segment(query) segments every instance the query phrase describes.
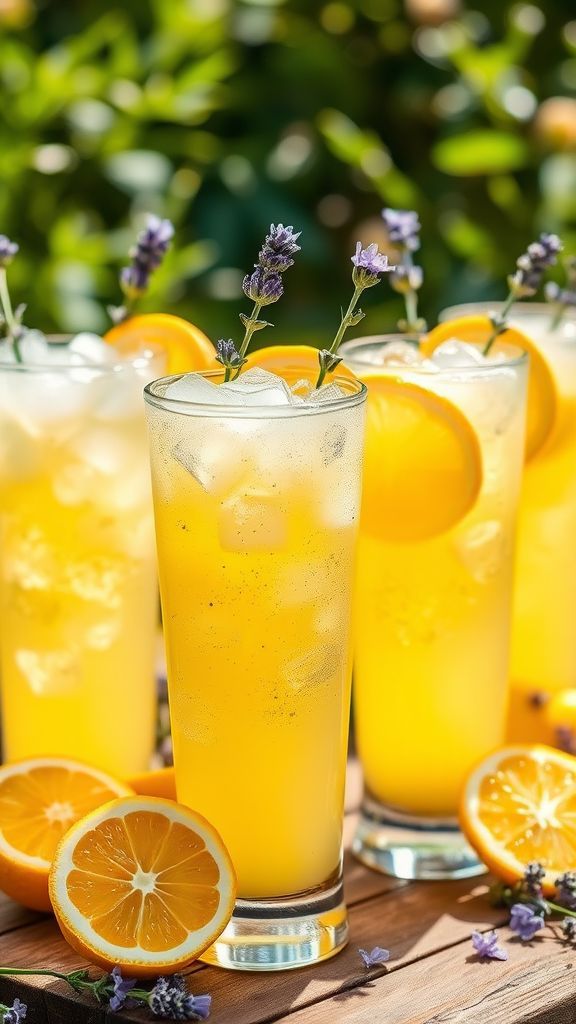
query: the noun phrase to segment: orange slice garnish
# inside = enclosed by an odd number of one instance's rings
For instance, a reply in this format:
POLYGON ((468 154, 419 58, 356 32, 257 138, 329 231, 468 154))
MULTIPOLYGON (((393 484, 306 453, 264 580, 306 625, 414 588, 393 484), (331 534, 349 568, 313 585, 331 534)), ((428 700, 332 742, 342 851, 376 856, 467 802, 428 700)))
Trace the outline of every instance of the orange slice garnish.
MULTIPOLYGON (((530 360, 527 407, 526 442, 525 448, 526 460, 531 459, 541 449, 552 433, 556 421, 558 402, 556 383, 551 368, 534 341, 516 327, 508 327, 499 334, 492 347, 491 352, 502 351, 503 347, 512 346, 529 354, 530 360)), ((490 318, 485 315, 475 314, 444 321, 431 330, 421 343, 422 354, 428 358, 443 342, 453 339, 483 347, 491 336, 494 329, 490 318)))
POLYGON ((364 463, 362 525, 370 533, 387 541, 415 542, 431 538, 447 531, 463 518, 476 502, 482 483, 482 460, 479 442, 473 427, 462 412, 448 400, 415 384, 398 380, 376 371, 362 376, 368 389, 366 439, 364 463))
POLYGON ((512 883, 522 878, 525 866, 532 861, 540 861, 547 872, 543 885, 545 893, 552 894, 555 880, 562 872, 576 869, 576 758, 546 746, 517 745, 503 748, 488 756, 473 770, 466 783, 461 804, 461 826, 468 840, 488 867, 503 880, 512 883))
POLYGON ((234 869, 220 835, 202 816, 176 802, 152 797, 134 797, 115 800, 83 818, 70 829, 59 844, 50 873, 50 898, 63 935, 76 952, 106 969, 118 964, 126 974, 147 977, 172 973, 190 964, 219 937, 232 915, 236 890, 234 869))
POLYGON ((133 316, 111 328, 104 336, 104 340, 113 345, 123 356, 132 356, 142 350, 151 348, 166 353, 166 367, 165 371, 167 375, 210 369, 218 369, 218 364, 215 360, 215 348, 207 337, 198 327, 179 317, 169 314, 158 314, 154 313, 133 316))
POLYGON ((176 791, 175 774, 173 766, 142 773, 132 777, 128 780, 128 784, 134 792, 140 795, 154 796, 177 800, 176 791))
MULTIPOLYGON (((318 349, 308 345, 279 345, 260 349, 249 354, 245 365, 245 369, 257 366, 282 376, 283 372, 289 375, 291 380, 295 374, 314 383, 319 373, 318 349)), ((340 376, 355 380, 355 375, 341 362, 335 369, 333 374, 326 375, 325 383, 329 383, 335 376, 340 376)))
POLYGON ((48 891, 48 875, 57 845, 68 828, 87 813, 114 798, 131 793, 130 787, 89 766, 66 758, 42 757, 0 766, 0 888, 14 900, 36 910, 49 911, 51 907, 48 891))

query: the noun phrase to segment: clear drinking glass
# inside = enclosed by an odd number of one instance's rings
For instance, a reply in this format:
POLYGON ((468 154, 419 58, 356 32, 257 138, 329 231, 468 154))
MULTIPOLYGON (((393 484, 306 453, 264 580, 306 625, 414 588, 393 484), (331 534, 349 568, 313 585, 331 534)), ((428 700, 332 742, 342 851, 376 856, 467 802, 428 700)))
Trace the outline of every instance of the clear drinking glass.
MULTIPOLYGON (((383 415, 371 400, 370 375, 384 373, 444 397, 464 413, 480 444, 483 475, 481 490, 473 507, 454 527, 429 539, 394 541, 383 535, 373 505, 377 500, 377 462, 365 477, 358 557, 358 575, 355 618, 354 713, 357 745, 365 776, 365 796, 353 849, 366 864, 399 877, 433 879, 471 876, 486 870, 458 831, 457 814, 462 784, 473 765, 504 740, 508 668, 514 527, 523 456, 527 357, 517 351, 506 363, 440 367, 434 373, 416 365, 383 365, 384 346, 398 335, 352 340, 341 347, 346 363, 368 386, 367 443, 377 450, 383 415)), ((426 518, 428 495, 422 492, 419 514, 426 518)))
POLYGON ((49 754, 81 759, 123 778, 147 769, 154 746, 156 701, 154 672, 157 629, 157 581, 146 425, 142 407, 142 387, 163 368, 163 359, 150 355, 114 366, 1 364, 0 369, 0 600, 3 751, 6 760, 49 754))
MULTIPOLYGON (((557 328, 551 329, 556 307, 543 303, 516 303, 510 313, 510 320, 534 341, 547 361, 555 380, 558 399, 556 425, 550 438, 525 467, 519 510, 512 637, 511 693, 508 734, 510 740, 528 742, 553 740, 541 712, 548 695, 561 689, 576 687, 576 634, 574 612, 576 605, 576 315, 568 313, 557 328)), ((444 310, 441 320, 472 313, 485 313, 499 309, 499 303, 474 303, 444 310)))
MULTIPOLYGON (((349 617, 360 492, 365 388, 357 382, 336 378, 345 395, 322 404, 266 407, 194 404, 165 397, 166 388, 176 377, 150 384, 145 393, 151 438, 154 501, 178 799, 201 813, 217 828, 229 850, 237 873, 239 898, 231 924, 204 958, 221 966, 255 971, 299 967, 334 955, 347 941, 347 917, 342 895, 341 848, 351 666, 349 617)), ((203 375, 218 382, 218 372, 203 375)))

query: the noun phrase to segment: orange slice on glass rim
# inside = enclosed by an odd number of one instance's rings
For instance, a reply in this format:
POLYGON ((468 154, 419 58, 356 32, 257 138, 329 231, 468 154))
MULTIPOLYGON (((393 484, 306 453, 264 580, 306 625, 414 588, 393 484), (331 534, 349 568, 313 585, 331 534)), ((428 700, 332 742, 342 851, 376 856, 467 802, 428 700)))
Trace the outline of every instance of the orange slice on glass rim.
POLYGON ((59 844, 50 873, 50 896, 56 917, 65 939, 78 954, 106 969, 118 964, 126 974, 146 977, 172 973, 190 964, 222 933, 232 914, 236 891, 235 873, 228 853, 217 831, 200 814, 172 801, 148 796, 117 799, 86 816, 69 830, 59 844))
POLYGON ((368 390, 366 438, 364 462, 362 526, 374 536, 393 542, 415 542, 429 539, 447 531, 463 518, 476 502, 482 483, 482 457, 477 435, 465 415, 450 401, 416 384, 398 380, 386 374, 373 372, 362 375, 368 390))
POLYGON ((40 757, 0 766, 0 888, 14 900, 33 909, 48 912, 51 908, 48 890, 49 871, 58 842, 73 823, 104 803, 132 792, 129 786, 87 765, 66 758, 40 757))
MULTIPOLYGON (((314 383, 319 373, 318 349, 312 346, 302 345, 277 345, 260 349, 248 354, 247 361, 244 368, 260 367, 281 376, 284 371, 291 377, 298 375, 314 383)), ((326 376, 325 383, 329 383, 336 376, 341 376, 350 379, 356 379, 355 375, 341 362, 333 372, 326 376)))
MULTIPOLYGON (((552 370, 534 341, 516 327, 508 327, 498 335, 490 351, 496 352, 501 351, 503 346, 513 346, 529 354, 530 364, 528 387, 526 436, 525 454, 527 462, 541 449, 552 433, 556 420, 558 403, 557 390, 552 370)), ((444 342, 453 339, 483 347, 493 333, 493 324, 487 315, 474 314, 460 317, 440 323, 422 339, 420 348, 423 355, 428 357, 444 342)))
POLYGON ((553 748, 539 745, 517 745, 503 748, 486 757, 471 773, 466 783, 461 802, 460 819, 462 828, 468 840, 491 871, 506 882, 513 883, 522 878, 525 866, 531 861, 540 861, 547 872, 542 886, 548 895, 553 895, 555 878, 563 872, 576 869, 576 758, 553 748))
POLYGON ((152 349, 166 353, 166 366, 165 373, 169 375, 208 369, 218 369, 219 364, 215 362, 215 349, 208 337, 196 326, 182 318, 170 314, 153 313, 133 316, 114 326, 104 336, 104 340, 113 345, 124 356, 134 355, 143 349, 152 349))

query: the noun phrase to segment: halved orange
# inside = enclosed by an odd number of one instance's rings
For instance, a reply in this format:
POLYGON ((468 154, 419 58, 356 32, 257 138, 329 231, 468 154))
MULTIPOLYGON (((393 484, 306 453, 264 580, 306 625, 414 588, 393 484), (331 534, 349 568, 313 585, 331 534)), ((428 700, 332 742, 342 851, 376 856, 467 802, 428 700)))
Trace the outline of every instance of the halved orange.
POLYGON ((33 909, 50 912, 51 907, 48 890, 48 874, 57 845, 68 828, 87 813, 112 799, 132 792, 129 786, 92 767, 67 758, 39 757, 0 766, 0 888, 14 900, 33 909))
MULTIPOLYGON (((302 345, 278 345, 260 349, 249 354, 245 365, 245 369, 256 366, 281 375, 283 371, 291 375, 296 374, 314 383, 318 375, 319 370, 318 349, 312 346, 302 345)), ((343 363, 339 363, 333 374, 327 375, 326 382, 330 381, 334 376, 341 376, 350 379, 356 379, 355 375, 343 363)))
POLYGON ((482 457, 478 438, 472 426, 463 413, 447 399, 413 383, 401 381, 379 371, 362 375, 368 389, 366 437, 364 463, 362 525, 371 534, 387 541, 415 542, 429 539, 447 531, 463 518, 476 502, 482 483, 482 457))
POLYGON ((219 364, 215 362, 215 349, 208 337, 195 325, 179 317, 169 314, 153 313, 134 316, 112 327, 104 336, 104 340, 113 345, 122 355, 132 355, 145 348, 152 348, 166 353, 166 375, 206 369, 217 369, 219 364))
POLYGON ((174 972, 190 964, 222 933, 232 914, 236 891, 235 873, 230 858, 218 833, 201 815, 173 801, 150 797, 128 797, 110 802, 73 825, 58 846, 50 874, 50 898, 63 935, 77 953, 106 969, 118 964, 126 974, 147 977, 174 972))
MULTIPOLYGON (((541 449, 553 431, 556 422, 558 402, 556 383, 551 368, 534 341, 516 327, 507 327, 496 339, 491 351, 498 352, 504 346, 513 346, 529 354, 530 366, 528 389, 525 454, 527 462, 541 449)), ((424 356, 429 356, 444 342, 453 339, 483 347, 492 335, 494 328, 488 315, 475 314, 460 317, 440 323, 421 340, 421 350, 424 356)))
POLYGON ((471 773, 466 783, 461 803, 460 818, 462 828, 468 840, 491 871, 505 881, 512 883, 522 878, 525 866, 531 861, 540 861, 546 871, 543 889, 549 896, 554 892, 554 880, 563 872, 576 869, 576 758, 544 745, 517 745, 503 748, 486 757, 471 773))
POLYGON ((128 781, 130 786, 138 795, 155 796, 162 797, 173 800, 177 799, 176 793, 175 774, 173 766, 159 769, 142 773, 132 777, 128 781))

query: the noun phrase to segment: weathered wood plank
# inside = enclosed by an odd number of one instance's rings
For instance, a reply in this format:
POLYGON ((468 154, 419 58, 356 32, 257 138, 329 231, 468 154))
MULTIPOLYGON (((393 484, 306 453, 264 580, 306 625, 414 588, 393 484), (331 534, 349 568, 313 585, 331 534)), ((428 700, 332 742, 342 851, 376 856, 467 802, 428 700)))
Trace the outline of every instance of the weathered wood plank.
POLYGON ((42 915, 27 909, 14 902, 0 892, 0 934, 17 929, 42 920, 42 915))
POLYGON ((383 974, 384 967, 366 973, 357 951, 358 947, 369 948, 379 944, 391 950, 390 966, 397 969, 467 939, 474 928, 486 929, 502 921, 505 915, 491 907, 485 897, 487 885, 467 882, 412 884, 395 891, 372 898, 350 909, 351 940, 347 949, 334 959, 315 967, 271 976, 263 974, 232 974, 209 966, 193 978, 193 991, 212 993, 214 1000, 213 1024, 257 1024, 282 1018, 300 1008, 328 999, 343 990, 356 987, 383 974))
POLYGON ((290 1015, 290 1024, 387 1024, 574 1024, 576 1020, 576 951, 546 936, 526 946, 511 936, 506 928, 500 932, 511 957, 507 962, 494 961, 480 962, 474 957, 469 943, 462 943, 353 989, 290 1015))

